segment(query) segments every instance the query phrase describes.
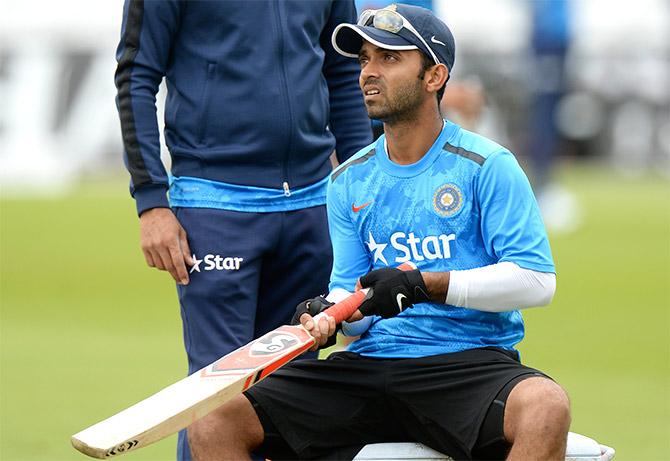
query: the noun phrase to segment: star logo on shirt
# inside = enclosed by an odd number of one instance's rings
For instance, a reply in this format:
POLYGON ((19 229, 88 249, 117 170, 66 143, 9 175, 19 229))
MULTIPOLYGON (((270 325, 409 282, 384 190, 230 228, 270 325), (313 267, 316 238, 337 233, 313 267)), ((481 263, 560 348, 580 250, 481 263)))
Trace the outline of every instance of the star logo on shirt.
POLYGON ((379 244, 375 241, 373 236, 371 232, 369 232, 369 241, 366 243, 370 251, 373 252, 373 259, 374 257, 373 263, 375 263, 380 259, 384 264, 388 266, 388 263, 385 258, 383 254, 384 249, 386 248, 387 244, 379 244))
POLYGON ((201 259, 197 259, 196 255, 194 254, 193 253, 192 258, 194 262, 193 266, 190 269, 189 273, 193 273, 195 271, 200 272, 200 264, 201 264, 203 260, 201 259))

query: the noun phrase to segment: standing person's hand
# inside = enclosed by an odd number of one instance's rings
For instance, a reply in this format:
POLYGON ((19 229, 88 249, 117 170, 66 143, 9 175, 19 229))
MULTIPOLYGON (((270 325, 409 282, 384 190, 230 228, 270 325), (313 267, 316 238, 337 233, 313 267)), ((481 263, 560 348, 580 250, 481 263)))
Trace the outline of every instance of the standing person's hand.
POLYGON ((173 212, 168 208, 154 208, 141 213, 140 220, 141 247, 148 265, 169 272, 178 284, 189 284, 189 279, 187 266, 192 266, 193 262, 185 231, 178 221, 173 212))

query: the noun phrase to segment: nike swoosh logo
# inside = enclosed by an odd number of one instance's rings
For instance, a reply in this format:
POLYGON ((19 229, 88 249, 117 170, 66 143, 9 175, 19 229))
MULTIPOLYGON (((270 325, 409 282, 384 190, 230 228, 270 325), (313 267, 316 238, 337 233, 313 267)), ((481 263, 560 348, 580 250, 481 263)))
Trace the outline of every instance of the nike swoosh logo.
POLYGON ((446 47, 446 44, 444 42, 437 40, 435 36, 433 35, 430 40, 434 43, 439 44, 446 47))
POLYGON ((398 305, 399 309, 399 313, 403 311, 403 304, 402 302, 403 298, 407 298, 404 294, 400 293, 396 295, 396 301, 398 305))
POLYGON ((352 204, 352 210, 355 214, 372 203, 372 201, 367 202, 359 206, 355 206, 355 204, 352 204))

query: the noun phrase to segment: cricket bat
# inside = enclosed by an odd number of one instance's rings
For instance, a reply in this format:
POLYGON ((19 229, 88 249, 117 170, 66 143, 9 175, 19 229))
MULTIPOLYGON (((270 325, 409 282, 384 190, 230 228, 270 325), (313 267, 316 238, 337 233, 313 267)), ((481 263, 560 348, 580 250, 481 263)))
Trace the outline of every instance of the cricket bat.
MULTIPOLYGON (((184 428, 244 391, 296 357, 308 350, 315 344, 315 339, 300 325, 281 326, 246 345, 230 353, 195 373, 171 385, 142 401, 72 436, 72 445, 81 452, 95 458, 104 459, 139 449, 175 433, 184 428)), ((338 324, 350 317, 365 299, 367 290, 360 290, 319 314, 334 317, 338 324)))

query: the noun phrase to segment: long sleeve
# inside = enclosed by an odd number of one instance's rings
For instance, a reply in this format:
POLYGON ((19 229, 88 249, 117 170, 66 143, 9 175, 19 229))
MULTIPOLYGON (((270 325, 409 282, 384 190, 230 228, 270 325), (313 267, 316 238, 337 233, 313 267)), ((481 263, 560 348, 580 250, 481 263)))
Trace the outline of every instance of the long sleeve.
POLYGON ((356 60, 339 55, 334 49, 331 42, 332 33, 336 26, 343 22, 356 23, 356 10, 353 0, 335 0, 332 5, 329 20, 320 37, 321 46, 325 52, 323 71, 329 89, 330 99, 330 128, 336 139, 336 147, 338 162, 343 162, 372 141, 371 125, 363 103, 362 93, 358 84, 358 78, 360 70, 356 60))
POLYGON ((136 201, 138 214, 150 208, 169 206, 166 194, 168 186, 168 177, 160 158, 160 146, 156 107, 156 95, 162 79, 165 74, 175 33, 178 27, 180 2, 172 0, 151 1, 137 0, 125 0, 121 36, 116 55, 118 64, 115 76, 117 91, 116 103, 119 112, 124 148, 124 160, 131 177, 130 190, 136 201))

